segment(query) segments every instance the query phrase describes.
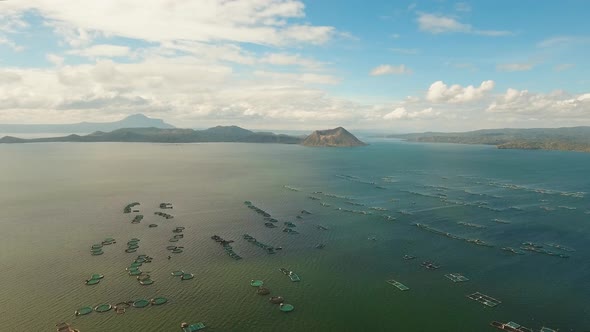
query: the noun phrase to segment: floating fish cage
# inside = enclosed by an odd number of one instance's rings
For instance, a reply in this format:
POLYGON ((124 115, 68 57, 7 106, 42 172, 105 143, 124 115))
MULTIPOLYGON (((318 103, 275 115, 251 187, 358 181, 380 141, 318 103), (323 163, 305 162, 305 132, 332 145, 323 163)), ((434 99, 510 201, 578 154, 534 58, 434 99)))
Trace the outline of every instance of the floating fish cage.
POLYGON ((470 280, 461 274, 457 273, 450 273, 452 274, 447 274, 444 276, 454 282, 463 282, 468 281, 470 280))
POLYGON ((281 311, 284 312, 290 312, 294 310, 294 306, 290 304, 285 304, 281 303, 280 308, 281 311))
POLYGON ((489 296, 479 292, 477 292, 466 296, 468 297, 468 298, 483 304, 489 307, 494 307, 502 303, 501 302, 501 301, 489 296))
POLYGON ((403 291, 406 291, 410 289, 410 288, 400 282, 397 281, 392 279, 393 280, 387 280, 386 282, 390 284, 403 291))
POLYGON ((264 284, 262 280, 252 280, 250 283, 250 285, 254 287, 259 287, 264 285, 262 284, 264 284))
POLYGON ((89 306, 85 306, 75 311, 75 315, 78 316, 85 315, 89 314, 93 312, 93 308, 89 306))
POLYGON ((98 305, 93 309, 97 312, 102 313, 110 311, 112 309, 112 305, 110 304, 101 304, 99 305, 98 305))

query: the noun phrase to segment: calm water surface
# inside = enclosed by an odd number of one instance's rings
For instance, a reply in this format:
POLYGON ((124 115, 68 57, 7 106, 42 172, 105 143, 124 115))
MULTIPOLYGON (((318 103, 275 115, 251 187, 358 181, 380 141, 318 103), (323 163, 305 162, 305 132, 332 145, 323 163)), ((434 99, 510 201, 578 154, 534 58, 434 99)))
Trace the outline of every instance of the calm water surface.
POLYGON ((104 331, 179 331, 180 322, 204 322, 210 331, 491 331, 490 320, 514 321, 537 330, 544 325, 566 331, 590 331, 590 175, 590 154, 560 152, 496 150, 492 147, 376 141, 368 147, 352 149, 317 149, 291 145, 257 144, 131 144, 113 143, 0 145, 0 271, 0 331, 53 331, 55 322, 68 321, 83 332, 104 331), (112 312, 76 317, 73 312, 82 306, 166 296, 168 304, 140 309, 131 308, 121 316, 112 312), (251 279, 262 279, 274 295, 282 295, 296 310, 285 315, 248 285, 251 279), (143 287, 124 270, 138 254, 151 255, 155 261, 142 267, 156 283, 143 287), (517 256, 500 248, 520 248, 526 240, 571 257, 567 258, 526 251, 517 256), (279 219, 279 228, 267 229, 262 218, 242 204, 247 199, 279 219), (233 247, 244 259, 234 262, 210 237, 214 234, 236 241, 233 247), (184 238, 174 245, 185 246, 185 251, 167 260, 172 228, 185 226, 184 238), (285 249, 272 256, 241 238, 244 233, 285 249), (464 238, 479 239, 494 246, 480 246, 419 229, 415 222, 464 238), (503 301, 498 307, 488 308, 465 297, 478 291, 503 301), (145 219, 139 224, 129 223, 135 214, 122 214, 123 206, 134 201, 142 202, 139 208, 145 219), (111 236, 118 242, 105 248, 103 256, 90 256, 89 246, 111 236), (166 220, 153 214, 161 202, 172 202, 174 219, 166 220), (284 266, 297 272, 303 281, 295 284, 277 270, 284 266), (136 254, 124 253, 127 240, 140 237, 140 248, 136 254), (179 281, 169 273, 179 269, 195 274, 193 281, 179 281), (106 275, 99 285, 86 286, 84 282, 93 272, 106 275), (458 272, 471 279, 464 283, 452 283, 444 274, 458 272), (299 234, 292 236, 281 231, 284 221, 293 221, 299 234), (405 293, 384 282, 393 278, 412 288, 405 293), (420 265, 427 259, 442 266, 431 272, 420 265), (574 253, 546 246, 547 242, 574 248, 574 253), (302 208, 313 213, 296 220, 302 208), (405 254, 417 256, 416 260, 403 260, 405 254), (320 224, 330 229, 323 232, 315 227, 320 224), (315 249, 317 243, 326 243, 325 249, 315 249), (480 227, 470 227, 456 222, 466 222, 480 227), (300 191, 284 189, 285 184, 300 191), (507 220, 507 225, 492 219, 507 220))

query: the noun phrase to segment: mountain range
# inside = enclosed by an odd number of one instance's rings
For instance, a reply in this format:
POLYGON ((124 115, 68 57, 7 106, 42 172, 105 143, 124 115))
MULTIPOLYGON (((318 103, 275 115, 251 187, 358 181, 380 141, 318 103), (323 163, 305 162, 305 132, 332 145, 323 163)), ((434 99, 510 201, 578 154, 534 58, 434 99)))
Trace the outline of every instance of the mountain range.
POLYGON ((160 128, 173 128, 175 127, 159 119, 149 118, 142 114, 135 114, 118 121, 101 123, 99 122, 85 122, 70 124, 0 124, 0 133, 25 133, 29 134, 34 133, 92 133, 97 131, 108 132, 123 128, 145 128, 149 127, 160 128))
POLYGON ((567 127, 563 128, 542 128, 520 129, 489 129, 466 132, 454 133, 448 133, 432 132, 408 134, 388 135, 385 137, 392 138, 398 138, 416 142, 447 143, 472 144, 480 144, 493 145, 500 149, 533 149, 590 152, 590 127, 567 127))

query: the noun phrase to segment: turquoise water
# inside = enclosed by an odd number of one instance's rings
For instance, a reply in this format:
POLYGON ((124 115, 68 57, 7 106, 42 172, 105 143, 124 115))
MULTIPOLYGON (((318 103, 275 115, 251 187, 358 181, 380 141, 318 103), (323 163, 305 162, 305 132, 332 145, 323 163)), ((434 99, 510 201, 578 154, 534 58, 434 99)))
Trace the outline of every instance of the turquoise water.
POLYGON ((491 331, 490 320, 513 321, 537 329, 544 325, 566 331, 590 330, 590 203, 590 154, 561 152, 500 150, 484 146, 417 144, 377 140, 367 147, 352 149, 320 149, 289 145, 237 144, 128 144, 112 143, 0 145, 1 207, 0 227, 0 304, 1 330, 52 331, 56 322, 68 321, 83 332, 136 330, 149 331, 179 331, 180 322, 204 322, 210 331, 491 331), (73 312, 82 306, 166 296, 168 304, 140 309, 131 308, 121 316, 112 312, 76 317, 73 312), (572 257, 564 258, 526 251, 520 256, 499 249, 508 246, 519 249, 525 241, 560 244, 577 250, 571 253, 545 246, 572 257), (290 235, 281 231, 283 227, 265 228, 261 217, 243 205, 248 199, 283 222, 292 221, 300 234, 290 235), (139 253, 155 257, 141 269, 149 271, 155 284, 142 286, 124 270, 139 253), (249 285, 251 279, 262 279, 273 295, 282 295, 296 310, 285 315, 249 285), (416 222, 465 238, 482 240, 494 246, 485 247, 435 234, 416 227, 416 222), (210 237, 214 234, 234 240, 233 247, 243 259, 235 262, 210 237), (173 245, 185 246, 184 252, 167 259, 173 228, 184 225, 184 238, 173 245), (490 309, 465 297, 478 291, 503 301, 499 306, 490 309), (285 248, 272 256, 241 238, 246 232, 262 242, 285 248), (131 224, 134 214, 122 214, 123 206, 136 200, 145 219, 139 224, 131 224), (118 243, 105 247, 103 256, 90 256, 90 245, 112 236, 118 243), (153 214, 161 202, 172 202, 174 219, 166 220, 153 214), (303 281, 295 284, 277 270, 284 266, 297 272, 303 281), (141 238, 138 253, 125 254, 126 242, 133 237, 141 238), (183 282, 171 276, 172 271, 180 269, 195 274, 195 278, 183 282), (97 286, 84 286, 84 280, 94 273, 106 275, 97 286), (471 279, 464 283, 453 283, 443 275, 458 272, 471 279), (391 278, 411 287, 405 293, 384 282, 391 278), (441 265, 439 270, 427 270, 420 265, 426 259, 441 265), (296 219, 302 208, 313 213, 296 219), (336 209, 367 211, 366 215, 336 209), (326 243, 325 249, 315 249, 317 243, 326 243), (479 225, 485 228, 470 227, 456 222, 479 225), (418 258, 404 261, 405 253, 418 258), (507 225, 491 219, 507 220, 507 225), (320 224, 330 229, 318 230, 320 224))

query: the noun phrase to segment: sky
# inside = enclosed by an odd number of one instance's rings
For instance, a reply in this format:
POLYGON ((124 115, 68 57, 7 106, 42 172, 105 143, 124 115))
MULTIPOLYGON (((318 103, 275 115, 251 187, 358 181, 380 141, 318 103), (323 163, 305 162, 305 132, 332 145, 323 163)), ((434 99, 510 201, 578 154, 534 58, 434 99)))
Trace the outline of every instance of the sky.
POLYGON ((590 2, 583 0, 408 1, 372 0, 100 0, 0 0, 0 123, 61 123, 114 121, 135 113, 163 119, 178 127, 203 128, 218 125, 238 125, 246 128, 306 130, 344 126, 350 129, 372 129, 391 132, 450 131, 513 127, 550 127, 590 125, 590 22, 587 18, 590 2))

